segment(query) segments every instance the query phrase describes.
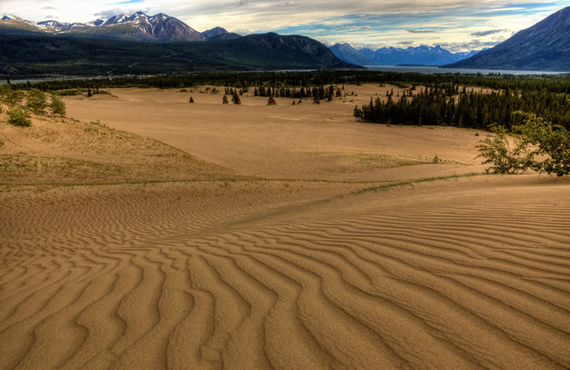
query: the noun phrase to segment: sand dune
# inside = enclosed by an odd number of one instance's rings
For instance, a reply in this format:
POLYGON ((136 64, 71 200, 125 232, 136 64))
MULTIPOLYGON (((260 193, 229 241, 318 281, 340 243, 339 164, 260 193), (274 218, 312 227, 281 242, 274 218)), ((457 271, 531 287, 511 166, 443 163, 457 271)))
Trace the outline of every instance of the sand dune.
MULTIPOLYGON (((145 100, 156 112, 173 110, 173 119, 163 119, 163 132, 151 118, 138 125, 124 117, 107 123, 149 137, 124 139, 148 141, 157 152, 176 150, 175 163, 189 162, 196 176, 158 182, 151 167, 145 166, 146 148, 129 159, 141 164, 137 183, 49 185, 58 174, 40 177, 40 185, 30 183, 32 172, 23 180, 4 181, 0 188, 0 344, 0 369, 272 369, 463 369, 471 368, 562 369, 570 367, 570 181, 537 175, 460 177, 465 173, 481 171, 474 158, 474 131, 361 125, 351 122, 342 101, 328 108, 344 112, 333 125, 315 129, 316 122, 284 123, 275 110, 279 139, 250 144, 248 136, 271 139, 273 129, 250 123, 249 107, 227 107, 236 127, 222 131, 220 121, 198 139, 200 121, 182 129, 176 119, 178 110, 152 99, 160 93, 173 100, 177 92, 125 91, 98 101, 70 100, 69 109, 88 109, 83 105, 111 101, 145 100), (311 164, 304 150, 323 156, 343 152, 349 159, 311 164), (259 159, 272 151, 283 163, 300 153, 301 160, 272 168, 259 159), (447 163, 404 163, 393 158, 427 158, 436 152, 447 163), (303 149, 314 135, 322 135, 320 147, 303 149), (359 167, 361 157, 382 162, 359 167), (460 175, 425 181, 406 181, 444 175, 460 175), (184 150, 160 146, 154 138, 184 150), (213 150, 207 147, 217 141, 224 143, 213 150), (230 108, 246 110, 242 117, 230 108), (297 181, 312 176, 316 181, 297 181), (298 136, 304 129, 309 138, 298 136)), ((49 145, 40 155, 60 155, 49 145)), ((22 138, 1 128, 3 137, 22 138)))

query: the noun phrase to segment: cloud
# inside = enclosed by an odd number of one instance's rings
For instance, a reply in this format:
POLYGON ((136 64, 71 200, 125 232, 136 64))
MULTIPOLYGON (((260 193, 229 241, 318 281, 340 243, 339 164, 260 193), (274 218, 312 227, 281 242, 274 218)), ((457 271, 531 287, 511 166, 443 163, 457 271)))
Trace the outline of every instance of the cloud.
POLYGON ((348 30, 352 31, 357 30, 369 30, 374 29, 370 26, 365 26, 347 25, 338 25, 340 26, 335 26, 335 29, 344 30, 348 30))
POLYGON ((116 15, 125 14, 130 14, 134 13, 138 11, 142 11, 146 13, 150 12, 150 8, 140 9, 130 9, 118 8, 114 8, 112 9, 104 10, 100 12, 96 13, 93 14, 93 16, 104 19, 108 19, 116 15))
POLYGON ((66 22, 87 22, 97 18, 107 18, 120 13, 128 14, 138 10, 148 9, 147 14, 165 13, 177 17, 195 29, 210 29, 218 25, 228 29, 260 33, 270 31, 287 34, 300 34, 315 38, 320 41, 362 43, 384 46, 392 46, 412 38, 415 45, 433 45, 435 33, 444 42, 471 45, 474 39, 490 42, 492 37, 507 36, 509 32, 484 33, 505 29, 516 31, 527 28, 568 4, 568 0, 549 0, 542 2, 535 0, 484 0, 475 2, 471 0, 362 0, 356 1, 336 0, 219 0, 197 1, 160 0, 0 0, 2 12, 12 13, 33 21, 43 20, 47 13, 66 22))
POLYGON ((45 16, 45 19, 48 20, 56 19, 59 17, 57 16, 52 15, 49 15, 45 16))
POLYGON ((274 7, 295 7, 301 5, 300 3, 297 3, 293 1, 287 1, 287 2, 280 4, 276 4, 270 6, 274 7))
POLYGON ((252 33, 252 31, 248 29, 237 29, 233 30, 233 32, 241 35, 246 35, 252 33))
POLYGON ((425 30, 421 30, 407 29, 406 31, 410 33, 424 34, 425 33, 435 33, 435 31, 433 30, 428 30, 430 29, 425 30))
POLYGON ((58 8, 51 6, 46 6, 41 8, 44 10, 55 10, 58 8))
POLYGON ((138 3, 142 3, 144 1, 140 0, 124 0, 126 1, 117 2, 116 5, 122 5, 138 3))
POLYGON ((508 32, 508 30, 506 29, 499 29, 497 30, 491 30, 476 32, 469 34, 472 36, 481 37, 495 34, 499 33, 508 32))

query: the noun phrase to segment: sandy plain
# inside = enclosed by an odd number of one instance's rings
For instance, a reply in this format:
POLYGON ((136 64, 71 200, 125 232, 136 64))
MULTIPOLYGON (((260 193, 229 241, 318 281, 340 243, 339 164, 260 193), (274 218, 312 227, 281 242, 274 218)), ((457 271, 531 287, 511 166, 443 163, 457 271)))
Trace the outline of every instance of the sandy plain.
POLYGON ((570 180, 534 174, 488 177, 476 158, 476 144, 486 133, 446 127, 403 127, 357 123, 351 109, 394 87, 346 86, 347 97, 316 105, 307 100, 300 105, 291 105, 292 99, 277 99, 277 106, 266 106, 267 98, 242 95, 242 105, 221 105, 222 94, 213 94, 204 87, 189 90, 115 89, 104 95, 66 97, 68 119, 35 117, 31 129, 8 126, 5 113, 0 113, 0 369, 479 369, 570 369, 570 180))

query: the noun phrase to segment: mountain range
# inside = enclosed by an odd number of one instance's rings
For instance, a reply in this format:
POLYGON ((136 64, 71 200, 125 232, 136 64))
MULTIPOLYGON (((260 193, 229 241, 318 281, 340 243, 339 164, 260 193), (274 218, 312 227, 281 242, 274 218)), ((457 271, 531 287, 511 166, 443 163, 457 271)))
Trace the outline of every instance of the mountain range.
POLYGON ((164 43, 167 42, 203 41, 228 34, 226 30, 220 27, 200 33, 177 18, 161 13, 150 16, 141 11, 128 15, 122 14, 116 15, 106 20, 99 19, 86 23, 64 23, 53 20, 37 22, 27 21, 17 16, 11 15, 5 15, 0 18, 5 29, 11 26, 13 32, 17 31, 38 32, 55 35, 64 36, 109 39, 164 43))
POLYGON ((507 40, 490 49, 477 54, 470 58, 445 67, 461 68, 531 70, 554 71, 570 71, 570 7, 566 7, 527 29, 520 31, 507 40))
POLYGON ((224 70, 301 69, 345 68, 357 68, 357 66, 341 61, 325 46, 317 41, 304 36, 284 36, 273 33, 243 36, 229 32, 220 26, 200 33, 176 18, 161 13, 153 16, 138 12, 130 15, 117 15, 105 21, 97 20, 87 23, 61 23, 56 21, 32 22, 10 15, 4 15, 0 20, 0 74, 9 74, 13 76, 146 74, 224 70))
POLYGON ((358 50, 347 43, 342 44, 336 44, 329 47, 334 54, 340 59, 349 63, 361 65, 416 65, 439 66, 456 62, 470 57, 480 52, 476 50, 473 51, 453 53, 439 46, 429 46, 423 45, 416 47, 401 48, 389 47, 385 47, 374 50, 367 48, 363 48, 358 50))
POLYGON ((116 15, 106 20, 99 19, 86 23, 66 23, 50 20, 35 23, 12 15, 0 16, 0 73, 24 76, 53 74, 64 75, 126 74, 181 72, 213 70, 304 69, 329 68, 354 68, 361 65, 424 65, 482 69, 512 69, 558 71, 570 71, 570 7, 567 7, 494 47, 480 52, 453 53, 439 46, 425 46, 402 48, 386 47, 375 50, 365 48, 357 50, 348 44, 336 44, 328 48, 317 41, 303 36, 283 36, 273 33, 243 36, 229 32, 220 26, 200 33, 178 19, 162 13, 150 16, 142 12, 116 15))

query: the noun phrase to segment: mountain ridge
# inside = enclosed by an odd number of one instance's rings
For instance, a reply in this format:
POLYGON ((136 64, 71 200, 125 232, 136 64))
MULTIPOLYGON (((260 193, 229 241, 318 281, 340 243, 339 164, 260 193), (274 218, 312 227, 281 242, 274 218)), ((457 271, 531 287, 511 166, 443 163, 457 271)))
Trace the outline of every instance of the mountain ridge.
POLYGON ((470 68, 528 70, 559 71, 570 71, 570 7, 565 7, 532 26, 515 34, 510 38, 494 47, 465 60, 445 66, 452 68, 470 68))
POLYGON ((207 42, 184 42, 148 43, 109 39, 60 36, 49 34, 0 34, 0 74, 9 75, 13 78, 27 78, 53 76, 99 76, 128 75, 222 71, 301 69, 357 68, 357 66, 340 61, 326 46, 305 36, 285 36, 274 34, 248 35, 235 39, 220 39, 207 42))
POLYGON ((417 47, 400 48, 390 47, 384 47, 374 50, 367 48, 363 48, 358 50, 347 43, 342 44, 335 44, 329 47, 338 58, 347 62, 363 65, 415 65, 438 66, 459 61, 474 55, 480 51, 476 50, 464 52, 453 53, 445 49, 438 45, 434 46, 421 45, 417 47))
POLYGON ((141 11, 130 14, 118 14, 106 20, 98 19, 85 23, 76 22, 72 23, 49 20, 38 22, 28 21, 14 15, 6 14, 0 17, 0 22, 10 22, 13 29, 17 28, 17 22, 21 22, 22 29, 28 32, 35 31, 24 24, 35 26, 37 32, 58 35, 63 35, 75 37, 81 37, 126 40, 146 42, 154 42, 205 41, 205 36, 177 18, 166 14, 160 13, 150 16, 141 11))

